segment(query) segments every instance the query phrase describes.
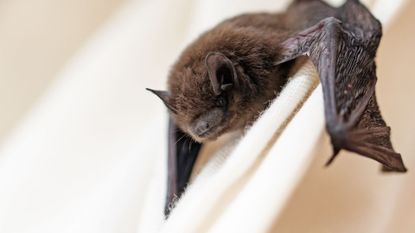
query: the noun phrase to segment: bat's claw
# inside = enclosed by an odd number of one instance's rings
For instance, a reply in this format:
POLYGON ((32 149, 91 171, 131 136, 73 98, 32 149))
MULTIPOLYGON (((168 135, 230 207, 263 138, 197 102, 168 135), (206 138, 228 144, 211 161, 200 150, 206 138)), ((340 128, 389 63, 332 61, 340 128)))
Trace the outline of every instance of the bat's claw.
POLYGON ((325 165, 326 167, 330 165, 332 163, 339 153, 341 149, 337 147, 333 146, 333 153, 329 160, 327 161, 325 165))

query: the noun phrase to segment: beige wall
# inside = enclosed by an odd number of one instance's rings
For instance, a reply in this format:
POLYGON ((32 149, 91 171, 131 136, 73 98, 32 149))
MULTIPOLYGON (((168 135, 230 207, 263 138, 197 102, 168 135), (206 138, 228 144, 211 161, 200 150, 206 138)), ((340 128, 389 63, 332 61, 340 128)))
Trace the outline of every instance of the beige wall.
POLYGON ((0 142, 30 107, 46 88, 55 75, 65 63, 85 41, 92 32, 98 28, 124 0, 1 0, 0 5, 0 124, 0 142))
POLYGON ((383 112, 385 118, 390 124, 392 128, 392 138, 395 148, 401 152, 408 166, 412 165, 411 170, 407 173, 404 187, 401 191, 401 195, 399 200, 397 200, 397 212, 391 221, 391 228, 386 232, 411 232, 414 230, 415 190, 415 186, 413 182, 415 179, 415 172, 413 164, 415 164, 415 123, 415 100, 414 96, 415 88, 415 28, 414 24, 415 20, 415 1, 411 0, 394 25, 386 34, 379 52, 378 66, 379 76, 379 85, 377 89, 379 93, 386 93, 379 97, 380 106, 389 110, 383 112), (395 94, 392 96, 387 95, 391 92, 395 94), (402 81, 396 81, 397 78, 402 81))

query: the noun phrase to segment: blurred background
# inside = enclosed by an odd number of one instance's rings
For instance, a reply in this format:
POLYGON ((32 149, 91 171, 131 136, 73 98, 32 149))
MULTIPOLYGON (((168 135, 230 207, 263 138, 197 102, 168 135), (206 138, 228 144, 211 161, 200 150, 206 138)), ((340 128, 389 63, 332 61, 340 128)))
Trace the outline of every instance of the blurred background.
MULTIPOLYGON (((147 177, 150 169, 140 160, 131 160, 142 149, 132 148, 124 149, 140 140, 138 131, 142 130, 143 124, 137 123, 142 115, 140 111, 146 105, 137 105, 137 96, 145 96, 145 102, 160 115, 164 110, 157 100, 144 94, 133 94, 148 86, 158 88, 164 85, 168 68, 180 50, 177 46, 207 27, 199 22, 199 27, 192 21, 185 21, 192 12, 176 13, 175 8, 197 6, 201 17, 210 17, 205 12, 216 13, 212 8, 203 11, 203 1, 196 1, 188 4, 184 1, 161 1, 139 0, 135 1, 121 0, 0 0, 0 148, 7 142, 6 150, 0 150, 0 183, 8 192, 0 192, 0 232, 2 225, 24 229, 19 222, 20 217, 31 226, 39 225, 34 216, 43 221, 49 216, 60 213, 56 225, 73 224, 73 230, 85 223, 82 217, 98 213, 105 214, 100 208, 105 201, 92 202, 102 190, 118 190, 111 197, 123 199, 123 191, 128 190, 136 177, 147 177), (89 89, 94 85, 93 79, 100 75, 105 76, 102 80, 102 85, 94 91, 79 89, 80 95, 93 98, 109 96, 100 102, 105 104, 91 108, 80 100, 55 102, 47 100, 63 100, 59 93, 73 93, 68 98, 76 98, 78 88, 84 81, 89 89), (130 173, 94 188, 88 189, 110 171, 118 169, 125 173, 127 165, 116 164, 119 154, 136 163, 130 173), (123 35, 135 35, 137 40, 152 41, 152 45, 136 45, 127 38, 117 38, 114 26, 119 24, 123 35), (132 60, 119 60, 115 57, 99 60, 107 52, 116 54, 131 53, 132 60), (148 13, 162 7, 167 8, 158 14, 171 16, 171 21, 156 22, 159 16, 148 13), (171 38, 151 37, 151 33, 161 35, 157 28, 166 28, 166 34, 178 36, 171 38), (109 68, 114 61, 116 67, 130 67, 125 73, 117 73, 109 68), (46 100, 37 113, 36 105, 51 90, 55 91, 46 100), (101 37, 113 38, 117 45, 107 49, 102 45, 111 44, 101 37), (147 66, 148 77, 140 77, 138 68, 147 66), (190 36, 181 35, 186 27, 192 28, 190 36), (17 136, 12 133, 20 127, 22 122, 27 122, 17 136), (105 66, 110 71, 103 74, 98 71, 100 66, 105 66), (50 149, 48 141, 42 142, 41 137, 54 141, 50 149), (151 54, 154 45, 160 47, 157 54, 151 54), (51 126, 44 133, 41 128, 50 122, 51 126), (9 182, 7 175, 12 175, 18 182, 9 182), (128 8, 128 6, 141 6, 143 11, 128 8), (120 24, 121 18, 126 21, 131 18, 138 20, 120 24), (65 106, 69 106, 74 112, 65 113, 65 106), (89 119, 88 115, 94 116, 99 115, 102 119, 89 119), (9 220, 6 225, 1 218, 7 215, 9 220), (38 166, 31 166, 30 161, 39 161, 38 166), (90 197, 78 191, 89 190, 90 197), (82 213, 79 217, 77 211, 88 205, 82 213), (68 219, 67 216, 78 216, 79 220, 68 219), (110 77, 123 76, 120 82, 110 77), (21 193, 30 193, 33 198, 27 198, 21 193), (36 118, 30 118, 35 107, 36 118), (75 121, 75 127, 64 125, 75 121), (55 86, 51 88, 60 79, 65 81, 55 86), (66 119, 68 113, 77 117, 66 119), (152 26, 146 29, 147 19, 152 26), (2 213, 2 205, 9 207, 2 213), (120 189, 113 188, 117 185, 123 185, 120 189), (48 174, 57 174, 55 179, 48 174), (36 179, 33 186, 27 185, 36 179), (115 92, 126 89, 122 94, 115 92), (99 61, 87 60, 92 57, 99 61), (55 157, 60 152, 61 158, 55 157)), ((415 194, 415 165, 415 102, 414 56, 415 52, 415 1, 408 0, 389 24, 378 51, 378 99, 383 116, 392 128, 392 140, 396 149, 401 152, 410 172, 404 176, 390 176, 386 186, 375 171, 379 168, 374 162, 343 156, 335 165, 336 175, 329 176, 318 173, 325 158, 321 157, 314 163, 308 178, 294 196, 300 201, 290 204, 289 209, 281 218, 287 223, 280 225, 278 229, 290 231, 299 212, 306 223, 324 224, 328 218, 319 217, 311 212, 300 212, 306 205, 309 210, 318 208, 339 223, 337 205, 317 206, 313 204, 333 198, 339 203, 348 196, 350 201, 339 205, 349 217, 356 216, 358 209, 347 208, 348 203, 368 200, 361 199, 348 188, 357 182, 362 191, 376 196, 376 187, 383 185, 386 200, 394 199, 393 209, 399 211, 399 215, 386 217, 393 227, 398 226, 400 230, 385 228, 384 232, 412 232, 415 201, 410 201, 415 194), (314 190, 318 183, 333 187, 332 191, 322 194, 314 190), (350 167, 354 168, 357 173, 349 175, 350 167), (370 175, 361 173, 370 167, 370 175), (399 191, 385 193, 395 188, 399 191)), ((122 209, 115 232, 126 232, 134 228, 139 215, 137 208, 143 204, 141 190, 137 189, 130 192, 136 202, 117 203, 117 208, 122 209)), ((267 9, 264 1, 257 5, 254 1, 243 10, 267 9)), ((97 216, 99 220, 114 219, 110 212, 107 216, 97 216)), ((296 225, 298 232, 304 232, 300 225, 296 225)), ((383 213, 391 210, 379 207, 383 213)), ((146 116, 148 123, 152 117, 146 116)), ((228 14, 233 15, 230 7, 228 14)), ((386 15, 389 9, 383 9, 386 15)))
POLYGON ((0 5, 0 132, 0 142, 38 98, 65 64, 97 29, 116 11, 125 0, 1 0, 0 5))

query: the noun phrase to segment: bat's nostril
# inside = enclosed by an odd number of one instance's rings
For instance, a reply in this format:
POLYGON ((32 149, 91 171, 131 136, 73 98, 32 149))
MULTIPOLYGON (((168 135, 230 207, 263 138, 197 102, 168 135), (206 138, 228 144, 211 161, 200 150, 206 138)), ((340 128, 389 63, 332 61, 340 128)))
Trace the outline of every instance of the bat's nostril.
POLYGON ((195 129, 195 133, 199 136, 201 136, 207 132, 210 128, 210 124, 208 122, 204 121, 201 121, 197 123, 195 129))

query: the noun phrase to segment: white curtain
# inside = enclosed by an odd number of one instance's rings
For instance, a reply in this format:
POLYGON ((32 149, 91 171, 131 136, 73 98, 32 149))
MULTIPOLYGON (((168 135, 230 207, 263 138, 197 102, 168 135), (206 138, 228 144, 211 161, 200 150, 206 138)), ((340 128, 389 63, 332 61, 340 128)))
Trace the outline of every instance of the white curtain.
MULTIPOLYGON (((415 128, 415 111, 408 107, 415 94, 410 87, 415 82, 399 68, 400 59, 387 58, 400 46, 404 52, 407 45, 389 39, 390 49, 380 53, 378 94, 381 109, 387 121, 391 126, 396 149, 402 152, 410 172, 404 175, 384 175, 379 172, 379 165, 362 157, 343 152, 330 168, 322 167, 331 150, 324 128, 322 94, 314 68, 309 62, 298 70, 281 94, 244 137, 230 137, 222 147, 214 144, 207 146, 189 187, 168 220, 164 221, 162 213, 165 192, 166 164, 166 112, 161 102, 145 91, 144 87, 163 88, 169 67, 186 44, 201 32, 227 17, 244 12, 282 9, 289 1, 237 1, 143 0, 129 2, 97 32, 62 71, 48 91, 0 148, 0 232, 115 232, 119 233, 136 232, 326 232, 412 232, 415 226, 411 220, 415 207, 412 169, 415 149, 410 136, 415 128), (391 63, 399 70, 391 72, 381 68, 391 63), (388 78, 381 74, 392 74, 397 74, 388 78)), ((398 17, 406 1, 373 0, 366 3, 386 26, 386 34, 409 21, 398 17)), ((331 1, 336 4, 342 1, 331 1)))

